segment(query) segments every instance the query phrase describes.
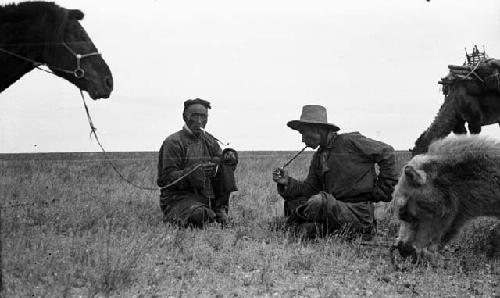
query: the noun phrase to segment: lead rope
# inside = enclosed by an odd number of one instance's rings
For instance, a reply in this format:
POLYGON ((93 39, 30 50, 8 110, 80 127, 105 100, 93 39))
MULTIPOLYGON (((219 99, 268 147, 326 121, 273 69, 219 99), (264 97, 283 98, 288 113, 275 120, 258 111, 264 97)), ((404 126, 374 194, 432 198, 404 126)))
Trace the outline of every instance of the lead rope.
POLYGON ((41 68, 40 66, 45 65, 42 63, 38 62, 34 60, 17 54, 6 50, 2 48, 0 48, 0 52, 13 56, 22 60, 24 60, 33 64, 33 66, 39 70, 49 73, 53 74, 53 72, 52 71, 41 68))
POLYGON ((86 79, 84 70, 83 70, 80 65, 81 62, 80 59, 96 55, 102 55, 98 52, 94 52, 86 54, 78 54, 71 49, 65 42, 59 44, 63 45, 76 59, 77 61, 77 66, 74 70, 70 70, 54 66, 50 66, 49 70, 41 68, 41 66, 45 65, 49 67, 46 63, 42 63, 35 60, 13 52, 7 50, 3 48, 0 48, 0 52, 4 53, 25 61, 32 63, 34 67, 42 71, 52 74, 55 74, 51 69, 70 74, 73 74, 77 78, 82 79, 86 79))
POLYGON ((118 175, 121 179, 125 181, 129 184, 137 188, 145 190, 157 190, 157 188, 147 187, 139 185, 136 184, 126 178, 117 168, 112 161, 108 158, 107 153, 100 141, 96 131, 96 127, 94 125, 87 105, 83 94, 83 92, 80 88, 80 93, 83 103, 87 117, 88 122, 91 130, 90 132, 90 136, 93 136, 104 155, 106 161, 118 175))
MULTIPOLYGON (((87 105, 82 90, 80 90, 80 93, 83 103, 87 117, 88 122, 91 130, 90 136, 94 135, 93 136, 104 155, 106 161, 118 175, 122 180, 135 187, 144 190, 148 190, 155 191, 159 188, 148 187, 136 184, 125 177, 118 169, 108 156, 106 151, 100 141, 96 131, 98 129, 94 125, 87 105)), ((165 189, 174 185, 180 181, 188 176, 199 168, 211 164, 209 163, 200 163, 188 171, 178 178, 166 185, 158 189, 165 189)))

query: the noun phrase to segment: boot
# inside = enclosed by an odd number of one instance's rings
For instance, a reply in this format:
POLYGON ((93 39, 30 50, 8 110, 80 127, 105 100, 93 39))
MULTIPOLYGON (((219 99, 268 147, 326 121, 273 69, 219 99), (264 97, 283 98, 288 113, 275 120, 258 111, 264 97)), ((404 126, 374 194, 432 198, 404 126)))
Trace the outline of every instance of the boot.
POLYGON ((215 221, 220 224, 225 225, 229 222, 229 218, 225 210, 224 209, 220 209, 215 211, 215 221))
POLYGON ((322 236, 322 227, 320 224, 307 222, 305 223, 299 224, 296 229, 297 236, 302 239, 304 240, 317 238, 322 236))

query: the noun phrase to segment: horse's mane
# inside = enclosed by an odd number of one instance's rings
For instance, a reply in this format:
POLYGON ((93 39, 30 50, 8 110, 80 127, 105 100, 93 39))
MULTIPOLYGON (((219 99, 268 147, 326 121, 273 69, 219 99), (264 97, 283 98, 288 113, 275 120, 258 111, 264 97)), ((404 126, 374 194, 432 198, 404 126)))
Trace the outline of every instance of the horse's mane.
POLYGON ((0 47, 1 51, 0 56, 0 93, 34 67, 34 64, 30 62, 24 62, 7 52, 15 53, 21 57, 37 60, 44 52, 47 56, 52 53, 52 45, 64 41, 65 33, 69 21, 77 22, 83 18, 83 13, 78 10, 63 8, 52 2, 33 1, 35 2, 23 2, 15 4, 0 5, 0 47))
POLYGON ((32 21, 49 16, 46 19, 57 24, 62 24, 66 18, 78 20, 83 19, 84 15, 81 11, 76 9, 68 10, 59 6, 53 2, 34 1, 32 2, 23 2, 4 5, 0 5, 0 23, 20 23, 28 20, 32 21))
MULTIPOLYGON (((69 20, 79 20, 83 19, 84 15, 80 10, 74 9, 65 9, 52 2, 35 1, 31 2, 23 2, 15 4, 0 5, 0 44, 16 46, 16 44, 31 43, 42 43, 58 42, 63 39, 64 31, 69 20), (38 28, 38 33, 33 31, 34 28, 38 28), (19 32, 24 32, 24 34, 19 34, 19 32)), ((10 46, 9 50, 14 50, 10 46)))

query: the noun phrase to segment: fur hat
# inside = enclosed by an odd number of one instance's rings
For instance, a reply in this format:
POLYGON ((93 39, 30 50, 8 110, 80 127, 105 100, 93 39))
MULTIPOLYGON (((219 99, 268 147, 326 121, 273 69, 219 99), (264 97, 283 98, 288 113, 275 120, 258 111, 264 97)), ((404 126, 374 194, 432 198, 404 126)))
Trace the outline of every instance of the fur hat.
POLYGON ((207 101, 199 98, 194 98, 196 99, 189 99, 184 102, 184 111, 190 106, 194 104, 200 104, 204 106, 208 109, 211 109, 211 105, 210 102, 207 101))
POLYGON ((324 126, 329 128, 334 131, 338 131, 340 129, 336 124, 328 123, 327 118, 327 112, 326 108, 320 105, 304 105, 302 109, 302 113, 299 120, 293 120, 288 122, 287 124, 291 129, 298 130, 301 125, 306 124, 312 124, 324 126))

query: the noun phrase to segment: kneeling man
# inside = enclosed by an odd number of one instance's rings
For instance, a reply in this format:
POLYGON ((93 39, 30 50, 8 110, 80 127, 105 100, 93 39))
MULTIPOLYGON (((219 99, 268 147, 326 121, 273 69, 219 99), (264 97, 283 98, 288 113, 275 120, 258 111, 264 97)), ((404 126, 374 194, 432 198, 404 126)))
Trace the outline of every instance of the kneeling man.
POLYGON ((234 171, 238 162, 238 154, 234 149, 228 148, 221 150, 217 139, 208 133, 204 129, 208 119, 208 111, 211 107, 210 102, 197 98, 184 102, 183 117, 185 124, 181 130, 167 137, 160 148, 159 156, 157 184, 161 188, 160 203, 164 221, 184 226, 203 227, 205 223, 216 221, 222 223, 227 223, 227 211, 230 192, 237 190, 234 178, 234 171))
POLYGON ((314 153, 307 178, 303 181, 299 181, 288 176, 288 171, 278 168, 273 170, 273 180, 277 183, 278 191, 285 201, 285 215, 289 216, 288 222, 297 226, 300 233, 307 237, 315 237, 320 230, 321 235, 343 228, 350 232, 371 235, 375 224, 373 202, 390 201, 393 190, 398 178, 398 174, 395 169, 395 160, 394 149, 385 143, 368 138, 357 132, 338 134, 339 127, 327 122, 327 109, 319 105, 305 105, 300 120, 294 120, 287 123, 290 128, 299 132, 306 146, 318 150, 314 153), (377 175, 375 164, 379 165, 379 174, 377 175))

